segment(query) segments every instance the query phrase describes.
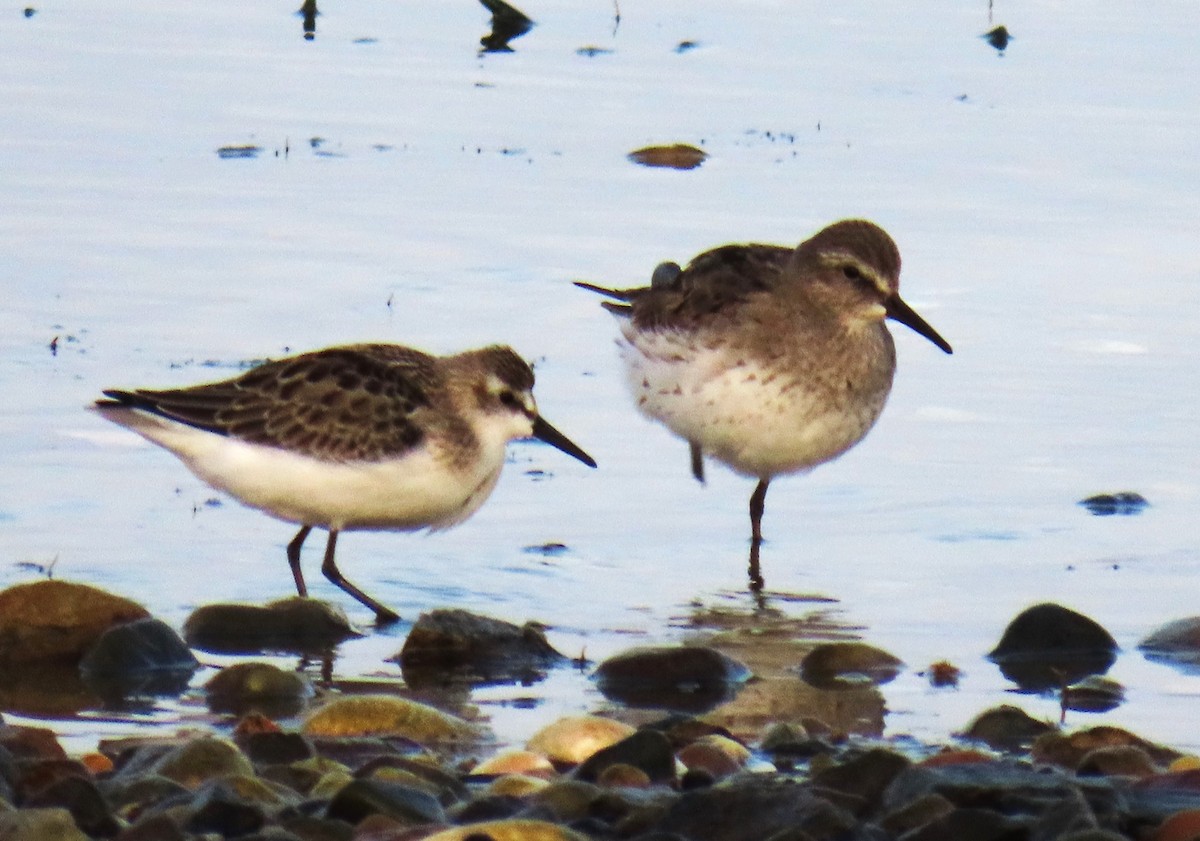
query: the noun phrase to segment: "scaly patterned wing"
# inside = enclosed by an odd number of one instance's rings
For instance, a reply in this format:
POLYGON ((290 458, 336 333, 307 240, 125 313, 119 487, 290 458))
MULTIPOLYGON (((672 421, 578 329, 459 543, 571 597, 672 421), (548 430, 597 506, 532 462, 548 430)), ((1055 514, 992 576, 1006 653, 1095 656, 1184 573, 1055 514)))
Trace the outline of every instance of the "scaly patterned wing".
POLYGON ((111 400, 202 429, 254 443, 285 448, 325 460, 350 461, 403 455, 421 443, 422 433, 412 417, 414 412, 431 405, 432 393, 441 387, 432 356, 395 345, 361 345, 328 349, 263 364, 232 380, 173 390, 105 391, 111 400))
POLYGON ((769 290, 778 281, 794 249, 775 245, 745 244, 722 246, 702 253, 693 259, 686 268, 676 274, 661 271, 668 263, 656 270, 654 282, 650 286, 618 290, 582 283, 575 284, 622 302, 605 301, 602 306, 618 315, 632 318, 638 330, 654 330, 668 328, 686 329, 700 320, 712 320, 716 314, 734 309, 754 293, 769 290))

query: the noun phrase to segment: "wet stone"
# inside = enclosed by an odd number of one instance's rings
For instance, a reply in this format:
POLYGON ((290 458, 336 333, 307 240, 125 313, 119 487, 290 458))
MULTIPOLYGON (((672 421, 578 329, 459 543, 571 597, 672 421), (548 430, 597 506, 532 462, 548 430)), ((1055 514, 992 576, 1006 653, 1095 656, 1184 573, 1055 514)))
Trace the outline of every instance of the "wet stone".
POLYGON ((1086 756, 1096 749, 1132 746, 1144 751, 1152 761, 1165 766, 1180 756, 1177 751, 1155 745, 1121 728, 1109 726, 1097 726, 1068 734, 1052 733, 1039 738, 1032 747, 1031 754, 1035 761, 1052 764, 1069 769, 1077 768, 1086 756))
POLYGON ((981 713, 967 727, 961 735, 967 739, 980 742, 996 750, 1011 752, 1022 752, 1028 750, 1037 738, 1047 733, 1056 732, 1057 728, 1054 724, 1033 718, 1020 708, 1009 705, 1001 705, 981 713))
POLYGON ((363 777, 371 776, 393 782, 411 780, 411 785, 421 788, 435 795, 443 805, 449 805, 468 798, 470 792, 457 776, 426 760, 409 758, 404 756, 393 755, 377 757, 365 763, 355 771, 356 776, 363 777))
POLYGON ((819 645, 806 655, 800 666, 801 677, 807 684, 824 689, 848 689, 859 688, 865 685, 879 685, 892 681, 904 665, 902 661, 885 651, 860 642, 833 642, 819 645))
POLYGON ((1140 514, 1149 504, 1145 497, 1136 492, 1123 492, 1098 494, 1080 500, 1079 504, 1084 507, 1092 514, 1096 516, 1106 516, 1121 515, 1126 516, 1140 514))
POLYGON ((224 668, 204 685, 209 710, 243 715, 254 711, 274 718, 287 718, 298 714, 313 694, 312 688, 305 677, 295 672, 283 670, 269 663, 249 662, 235 664, 224 668))
POLYGON ((245 836, 262 828, 266 822, 266 815, 262 806, 247 801, 221 783, 206 788, 198 794, 192 806, 193 810, 184 827, 187 831, 195 833, 214 833, 221 837, 234 837, 245 836))
POLYGON ((123 781, 114 779, 102 780, 98 783, 98 787, 116 812, 123 814, 142 814, 169 801, 182 801, 191 799, 191 791, 180 783, 157 774, 146 774, 129 781, 123 781))
POLYGON ((368 779, 357 779, 342 788, 329 804, 326 814, 329 818, 339 819, 355 825, 371 814, 381 814, 408 825, 427 823, 444 823, 446 819, 445 813, 437 798, 424 791, 398 784, 368 779))
POLYGON ((741 662, 715 649, 703 646, 663 646, 636 648, 620 653, 600 664, 593 675, 599 689, 606 697, 631 707, 665 709, 693 713, 705 712, 732 699, 752 672, 741 662))
POLYGON ((237 746, 226 740, 210 736, 202 736, 170 750, 155 761, 151 769, 155 773, 176 781, 189 788, 195 788, 208 779, 237 774, 254 775, 253 766, 237 746))
POLYGON ((146 618, 108 628, 82 657, 79 667, 84 683, 104 699, 121 699, 133 696, 177 696, 187 689, 191 676, 200 665, 191 651, 170 626, 156 618, 146 618))
POLYGON ((44 580, 10 587, 0 593, 0 669, 34 661, 55 660, 77 663, 103 632, 113 626, 148 617, 148 612, 136 603, 93 587, 57 580, 44 580))
POLYGON ((600 749, 610 746, 634 733, 635 729, 627 724, 599 716, 568 716, 553 722, 535 733, 528 741, 527 747, 530 751, 544 755, 552 762, 567 765, 575 765, 585 760, 600 749))
POLYGON ((784 781, 748 776, 709 788, 686 792, 673 803, 657 827, 658 831, 673 832, 695 841, 748 841, 767 838, 784 829, 802 830, 814 839, 833 839, 851 830, 857 824, 854 816, 814 793, 810 788, 784 781))
POLYGON ((954 810, 903 836, 904 841, 962 841, 967 838, 973 841, 1017 841, 1028 837, 1028 829, 1026 824, 991 810, 972 808, 963 808, 954 810))
MULTIPOLYGON (((47 728, 17 725, 0 724, 0 747, 14 760, 39 759, 47 760, 58 759, 66 759, 66 754, 53 731, 47 728)), ((0 764, 0 768, 6 766, 7 762, 0 764)))
POLYGON ((1125 701, 1124 687, 1118 681, 1093 675, 1062 689, 1061 700, 1063 709, 1084 712, 1107 712, 1115 708, 1125 701))
POLYGON ((882 794, 896 776, 911 765, 911 761, 905 757, 887 750, 876 748, 833 766, 814 775, 813 784, 820 788, 833 790, 861 801, 867 811, 875 811, 880 803, 882 794))
POLYGON ((262 606, 235 604, 217 604, 200 607, 189 616, 184 625, 184 638, 193 647, 216 653, 256 653, 266 651, 281 651, 303 653, 323 653, 349 638, 360 636, 352 627, 341 608, 312 599, 293 597, 262 606))
POLYGON ((530 622, 522 626, 456 609, 441 609, 422 614, 409 633, 401 651, 394 659, 399 662, 406 682, 413 686, 432 683, 444 683, 449 679, 490 683, 538 680, 543 677, 548 669, 568 659, 549 644, 540 625, 530 622))
POLYGON ((1147 658, 1190 666, 1200 665, 1200 617, 1189 617, 1166 623, 1156 629, 1137 645, 1144 652, 1147 658))
POLYGON ((237 741, 239 745, 251 761, 257 765, 269 765, 293 763, 315 756, 315 751, 310 741, 300 733, 290 732, 263 732, 251 734, 237 741))
POLYGON ((15 841, 89 841, 88 836, 76 826, 70 812, 62 808, 32 808, 8 812, 0 811, 0 838, 15 841))
POLYGON ((136 821, 117 836, 116 841, 191 841, 196 837, 187 834, 169 814, 159 814, 147 815, 136 821))
POLYGON ((365 694, 335 698, 308 716, 303 725, 304 732, 312 736, 332 736, 336 737, 378 735, 399 736, 421 744, 466 740, 478 737, 478 730, 466 721, 430 706, 393 695, 365 694))
POLYGON ((615 765, 631 766, 644 772, 652 782, 672 781, 675 776, 675 760, 670 742, 663 733, 646 729, 638 731, 619 742, 597 751, 577 768, 574 775, 577 779, 593 782, 608 768, 615 765))
POLYGON ((1060 688, 1090 675, 1105 673, 1115 660, 1118 644, 1103 627, 1088 617, 1057 604, 1043 603, 1026 609, 1010 622, 998 644, 987 656, 999 666, 1004 675, 1027 691, 1041 691, 1060 688))
POLYGON ((199 667, 199 663, 188 647, 170 626, 158 619, 151 617, 108 628, 84 656, 78 666, 85 676, 101 677, 131 675, 136 676, 147 673, 176 671, 183 672, 188 676, 199 667))
POLYGON ((79 829, 92 836, 109 837, 116 834, 120 827, 110 807, 94 783, 87 776, 71 775, 62 778, 26 797, 22 802, 22 808, 36 808, 59 807, 68 810, 79 829))

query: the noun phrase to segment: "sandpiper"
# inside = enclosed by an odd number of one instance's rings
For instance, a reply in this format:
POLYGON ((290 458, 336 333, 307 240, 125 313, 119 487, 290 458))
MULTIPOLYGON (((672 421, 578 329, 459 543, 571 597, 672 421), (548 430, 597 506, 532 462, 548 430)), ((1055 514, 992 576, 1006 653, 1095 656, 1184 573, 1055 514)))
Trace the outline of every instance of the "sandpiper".
POLYGON ((335 541, 342 530, 442 530, 464 521, 480 507, 498 482, 508 441, 535 436, 594 468, 594 460, 539 415, 532 393, 535 378, 529 365, 509 347, 496 346, 440 357, 390 343, 334 347, 268 362, 226 381, 168 390, 106 390, 94 407, 101 415, 175 454, 198 478, 249 506, 301 527, 286 549, 298 594, 308 595, 300 564, 300 549, 314 526, 329 530, 322 572, 332 582, 374 612, 379 622, 393 622, 399 617, 343 577, 335 563, 335 541))
POLYGON ((900 255, 886 231, 866 220, 845 220, 832 224, 794 248, 760 244, 727 245, 701 253, 684 269, 673 263, 660 264, 647 288, 609 289, 581 282, 576 285, 617 299, 602 304, 618 318, 622 338, 618 341, 630 388, 640 411, 689 442, 693 476, 703 483, 706 455, 759 482, 749 502, 752 531, 749 571, 752 590, 761 591, 763 583, 759 568, 762 517, 768 485, 775 476, 806 471, 844 453, 862 439, 878 419, 890 391, 895 368, 895 348, 884 319, 891 318, 905 324, 949 354, 953 348, 899 296, 900 255))

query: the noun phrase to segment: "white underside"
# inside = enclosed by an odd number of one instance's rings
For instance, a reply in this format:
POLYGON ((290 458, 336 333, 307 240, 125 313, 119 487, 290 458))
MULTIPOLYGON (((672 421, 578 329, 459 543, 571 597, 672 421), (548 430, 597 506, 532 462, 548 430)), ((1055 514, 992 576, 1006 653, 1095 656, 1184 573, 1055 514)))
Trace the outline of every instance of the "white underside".
POLYGON ((496 485, 501 472, 508 435, 497 433, 481 443, 481 458, 464 469, 456 469, 430 449, 422 447, 402 457, 381 462, 331 462, 215 434, 129 408, 98 408, 99 413, 175 454, 199 479, 248 505, 284 521, 339 530, 442 530, 465 520, 481 506, 496 485))
POLYGON ((695 347, 684 334, 673 332, 637 333, 628 321, 621 325, 626 340, 617 342, 626 368, 628 385, 640 411, 663 424, 680 437, 700 445, 702 451, 741 474, 760 479, 804 471, 837 457, 862 439, 878 417, 888 394, 885 390, 874 399, 850 408, 819 399, 790 371, 771 371, 751 356, 729 352, 727 348, 695 347))

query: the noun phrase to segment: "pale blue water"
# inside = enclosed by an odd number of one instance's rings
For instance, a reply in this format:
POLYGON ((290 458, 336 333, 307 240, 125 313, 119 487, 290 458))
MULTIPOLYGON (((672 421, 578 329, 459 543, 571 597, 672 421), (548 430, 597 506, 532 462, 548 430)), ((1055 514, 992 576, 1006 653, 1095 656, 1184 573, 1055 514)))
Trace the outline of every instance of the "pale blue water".
MULTIPOLYGON (((840 216, 867 216, 890 230, 904 254, 904 295, 956 348, 952 358, 898 325, 899 373, 890 404, 872 436, 838 463, 771 486, 763 564, 770 589, 833 597, 835 616, 913 667, 887 689, 889 731, 942 739, 991 703, 1016 702, 1037 715, 1058 716, 1054 700, 1012 697, 997 670, 981 659, 1017 610, 1053 599, 1100 620, 1125 649, 1110 675, 1129 686, 1129 702, 1095 720, 1200 750, 1192 719, 1200 678, 1147 662, 1133 648, 1157 624, 1198 613, 1200 461, 1195 444, 1200 362, 1200 101, 1196 3, 997 4, 993 17, 1016 36, 1002 57, 977 36, 990 28, 986 3, 920 2, 897 14, 863 1, 828 11, 781 2, 624 3, 615 34, 612 4, 548 1, 521 8, 538 22, 507 54, 478 55, 489 15, 470 3, 329 3, 306 42, 293 3, 172 5, 136 1, 9 8, 0 22, 0 391, 0 586, 32 578, 19 562, 56 563, 56 575, 126 593, 177 626, 198 603, 283 597, 292 587, 282 552, 294 529, 214 497, 175 461, 83 411, 102 387, 181 384, 230 375, 247 361, 340 342, 386 339, 444 352, 503 340, 536 361, 541 411, 601 462, 594 472, 544 446, 520 443, 493 498, 467 525, 437 536, 346 534, 338 547, 343 571, 408 619, 433 606, 462 606, 513 620, 542 619, 564 653, 601 657, 633 643, 675 640, 691 603, 751 604, 729 592, 743 589, 750 483, 714 468, 704 489, 689 478, 686 447, 636 416, 620 385, 611 320, 571 279, 621 285, 646 281, 654 265, 730 241, 796 242, 840 216), (641 168, 624 155, 656 141, 700 144, 712 157, 690 173, 641 168), (1074 503, 1091 492, 1139 490, 1152 504, 1140 517, 1094 518, 1074 503), (933 693, 913 672, 944 657, 967 671, 959 691, 933 693), (258 144, 253 159, 221 159, 219 147, 258 144), (524 550, 550 541, 570 548, 550 558, 524 550)), ((593 709, 599 701, 585 677, 564 672, 541 686, 484 692, 485 702, 526 695, 544 703, 494 709, 497 730, 515 739, 564 710, 593 709)), ((382 659, 400 648, 404 627, 344 647, 339 672, 396 674, 382 659)), ((305 564, 315 592, 371 618, 319 578, 316 537, 305 564)), ((90 721, 56 725, 83 741, 127 725, 90 721)))

